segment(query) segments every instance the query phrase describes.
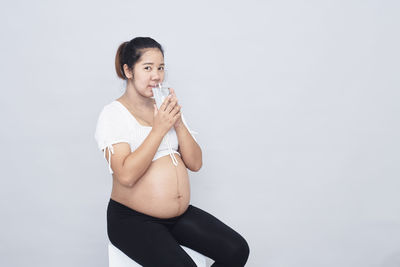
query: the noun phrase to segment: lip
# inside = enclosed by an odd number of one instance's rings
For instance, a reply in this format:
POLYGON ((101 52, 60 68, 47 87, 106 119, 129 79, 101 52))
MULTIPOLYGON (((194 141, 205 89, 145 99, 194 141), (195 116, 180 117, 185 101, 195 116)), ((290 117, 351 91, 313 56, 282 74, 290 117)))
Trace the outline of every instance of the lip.
POLYGON ((152 88, 157 87, 158 87, 160 83, 157 83, 153 85, 149 85, 149 87, 154 87, 152 88))

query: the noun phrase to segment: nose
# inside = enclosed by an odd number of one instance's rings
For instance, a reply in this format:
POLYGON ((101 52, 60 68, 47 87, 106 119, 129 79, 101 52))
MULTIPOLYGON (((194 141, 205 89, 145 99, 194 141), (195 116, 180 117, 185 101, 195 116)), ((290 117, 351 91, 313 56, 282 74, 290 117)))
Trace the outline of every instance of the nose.
POLYGON ((158 81, 156 82, 160 81, 161 77, 161 73, 157 70, 155 70, 152 74, 152 80, 154 81, 158 81))

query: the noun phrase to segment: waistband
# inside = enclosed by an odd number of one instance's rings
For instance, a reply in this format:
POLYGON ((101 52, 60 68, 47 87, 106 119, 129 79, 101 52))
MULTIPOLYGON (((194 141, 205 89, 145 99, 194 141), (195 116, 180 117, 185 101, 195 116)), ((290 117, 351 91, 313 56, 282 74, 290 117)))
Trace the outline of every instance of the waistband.
POLYGON ((122 213, 126 215, 137 216, 147 219, 155 221, 165 221, 165 222, 169 221, 173 221, 177 219, 183 215, 183 214, 179 216, 168 218, 162 218, 154 217, 150 215, 146 214, 143 213, 126 206, 125 205, 110 198, 108 206, 108 208, 111 208, 117 210, 118 213, 122 213))

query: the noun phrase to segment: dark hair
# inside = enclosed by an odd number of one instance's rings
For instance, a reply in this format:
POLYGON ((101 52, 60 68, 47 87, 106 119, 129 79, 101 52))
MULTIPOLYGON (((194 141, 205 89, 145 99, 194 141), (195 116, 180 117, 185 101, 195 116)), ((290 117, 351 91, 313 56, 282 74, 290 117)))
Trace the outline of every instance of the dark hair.
POLYGON ((136 63, 141 57, 144 49, 151 48, 158 48, 161 52, 164 57, 164 52, 162 46, 158 42, 153 39, 149 37, 137 37, 129 41, 123 42, 118 48, 115 59, 115 66, 118 77, 122 79, 127 79, 127 78, 124 72, 123 65, 126 63, 129 69, 133 69, 133 67, 136 63))

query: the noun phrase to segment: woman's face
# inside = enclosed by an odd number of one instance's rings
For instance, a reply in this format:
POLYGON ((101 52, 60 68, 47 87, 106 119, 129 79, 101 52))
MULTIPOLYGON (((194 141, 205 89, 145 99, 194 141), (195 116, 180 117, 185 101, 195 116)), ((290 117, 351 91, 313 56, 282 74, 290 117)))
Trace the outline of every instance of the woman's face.
POLYGON ((133 82, 134 86, 138 92, 145 97, 149 97, 153 96, 152 87, 155 87, 158 83, 162 83, 164 79, 164 59, 162 54, 160 50, 156 48, 145 49, 139 61, 135 65, 133 69, 133 82))

